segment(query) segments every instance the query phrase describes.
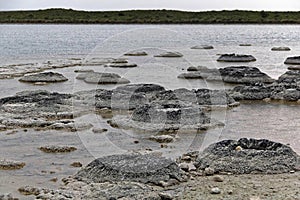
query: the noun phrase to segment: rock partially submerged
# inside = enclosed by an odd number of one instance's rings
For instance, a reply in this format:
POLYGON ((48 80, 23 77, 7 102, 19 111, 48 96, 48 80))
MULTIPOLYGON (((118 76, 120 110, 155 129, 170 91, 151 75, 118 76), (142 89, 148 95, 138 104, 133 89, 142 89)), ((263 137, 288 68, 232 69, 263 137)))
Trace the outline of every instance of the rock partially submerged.
POLYGON ((142 154, 123 154, 121 155, 116 155, 99 158, 93 161, 77 173, 74 177, 79 180, 86 182, 103 183, 103 182, 112 181, 119 182, 124 181, 128 181, 145 183, 150 183, 160 185, 160 182, 167 182, 171 179, 175 179, 176 181, 181 182, 185 180, 185 177, 183 173, 175 162, 169 159, 148 154, 140 155, 142 154))
POLYGON ((123 54, 126 56, 147 56, 148 55, 147 52, 143 51, 135 51, 127 53, 123 54))
POLYGON ((273 51, 289 51, 292 50, 288 47, 274 47, 270 50, 273 51))
POLYGON ((9 160, 3 159, 5 160, 0 160, 0 170, 13 170, 22 169, 26 164, 23 162, 16 161, 10 160, 9 160))
POLYGON ((181 53, 177 52, 166 52, 161 54, 155 55, 153 56, 155 57, 183 57, 183 55, 181 53))
POLYGON ((19 79, 19 81, 24 82, 29 82, 33 83, 38 82, 45 82, 47 83, 62 82, 69 80, 61 74, 60 73, 48 72, 43 72, 45 73, 41 73, 29 75, 23 77, 19 79))
POLYGON ((257 68, 256 67, 238 66, 231 66, 233 67, 220 68, 219 70, 221 75, 224 82, 231 83, 243 83, 241 84, 250 83, 262 82, 265 83, 273 83, 274 81, 274 79, 273 79, 266 74, 262 72, 257 68))
POLYGON ((137 64, 131 63, 112 63, 104 65, 105 67, 120 68, 132 68, 137 67, 137 64))
POLYGON ((214 49, 214 47, 209 45, 197 45, 190 48, 193 49, 200 49, 207 50, 214 49))
POLYGON ((300 158, 289 146, 263 139, 251 139, 243 138, 237 141, 233 140, 225 140, 211 145, 201 153, 199 155, 196 161, 195 166, 199 169, 203 170, 209 167, 214 169, 215 173, 226 172, 237 174, 262 173, 263 174, 286 173, 296 170, 300 170, 300 158))
POLYGON ((251 62, 256 61, 255 57, 254 57, 251 55, 247 55, 231 54, 224 54, 220 56, 217 60, 217 61, 222 62, 251 62))
POLYGON ((94 72, 91 72, 87 73, 83 73, 77 76, 76 79, 83 80, 87 83, 100 84, 125 84, 130 82, 130 81, 124 78, 123 78, 117 74, 113 73, 104 73, 94 72))
POLYGON ((197 73, 193 72, 195 73, 183 73, 177 76, 177 78, 188 79, 203 79, 203 77, 201 73, 197 73))
POLYGON ((297 56, 293 57, 289 57, 285 60, 284 64, 285 64, 300 65, 300 56, 297 56))
POLYGON ((245 46, 243 47, 248 46, 253 46, 251 44, 247 43, 241 43, 243 44, 239 44, 239 46, 245 46))
POLYGON ((77 150, 77 148, 76 147, 68 146, 58 146, 51 145, 47 146, 44 146, 39 148, 39 150, 40 150, 46 153, 67 153, 77 150))

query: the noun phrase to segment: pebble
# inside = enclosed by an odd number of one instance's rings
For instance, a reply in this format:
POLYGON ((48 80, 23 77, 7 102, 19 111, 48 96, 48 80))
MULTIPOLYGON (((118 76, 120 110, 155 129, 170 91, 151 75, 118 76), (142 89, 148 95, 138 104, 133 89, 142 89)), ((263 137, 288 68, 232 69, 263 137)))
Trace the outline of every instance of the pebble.
POLYGON ((215 172, 213 168, 209 167, 207 167, 206 169, 205 167, 204 174, 204 175, 209 176, 215 175, 214 174, 215 172))
POLYGON ((109 131, 107 130, 109 129, 102 128, 94 128, 92 129, 93 133, 99 133, 97 134, 102 133, 109 131))
POLYGON ((70 166, 75 167, 79 168, 77 167, 82 167, 83 166, 82 163, 78 162, 73 162, 70 166))
POLYGON ((218 182, 223 182, 224 180, 225 179, 221 176, 217 175, 213 177, 213 181, 218 182))
POLYGON ((212 188, 210 193, 213 194, 220 194, 221 192, 221 190, 217 187, 213 187, 215 188, 212 188))

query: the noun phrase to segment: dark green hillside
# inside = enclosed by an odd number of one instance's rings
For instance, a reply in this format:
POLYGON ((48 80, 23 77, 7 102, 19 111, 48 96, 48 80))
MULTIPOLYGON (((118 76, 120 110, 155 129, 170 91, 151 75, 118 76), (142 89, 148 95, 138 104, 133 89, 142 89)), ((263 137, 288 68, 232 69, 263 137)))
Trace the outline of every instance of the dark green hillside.
POLYGON ((46 9, 48 10, 28 11, 4 11, 0 12, 0 23, 135 23, 133 24, 148 23, 158 24, 169 23, 173 24, 180 23, 189 23, 202 24, 223 23, 229 24, 238 23, 254 23, 273 24, 271 23, 282 24, 288 23, 295 24, 300 24, 300 12, 277 12, 255 11, 240 11, 236 10, 232 11, 217 11, 195 12, 189 12, 169 10, 141 10, 119 11, 102 11, 94 12, 69 10, 65 9, 46 9))

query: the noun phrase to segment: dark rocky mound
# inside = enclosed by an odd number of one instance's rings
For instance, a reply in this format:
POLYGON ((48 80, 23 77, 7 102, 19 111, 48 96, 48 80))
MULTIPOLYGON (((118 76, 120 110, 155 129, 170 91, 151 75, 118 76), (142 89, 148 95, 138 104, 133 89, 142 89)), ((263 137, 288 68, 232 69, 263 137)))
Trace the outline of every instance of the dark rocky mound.
POLYGON ((292 50, 288 47, 274 47, 270 50, 273 51, 289 51, 292 50))
POLYGON ((274 142, 264 139, 259 140, 257 139, 249 139, 243 138, 237 141, 233 140, 225 140, 211 145, 201 153, 199 155, 196 161, 195 166, 200 169, 203 170, 208 167, 213 169, 215 173, 224 172, 228 172, 238 174, 260 173, 264 174, 285 173, 296 170, 300 170, 300 158, 289 146, 274 142))
POLYGON ((251 55, 247 55, 231 54, 224 54, 220 56, 217 60, 217 61, 222 62, 249 62, 256 61, 256 58, 251 55))
POLYGON ((190 48, 193 49, 201 49, 205 50, 214 49, 214 47, 209 45, 197 45, 190 48))
POLYGON ((184 56, 180 53, 178 52, 166 52, 161 54, 155 55, 153 56, 156 57, 171 57, 169 58, 176 57, 182 57, 184 56))
POLYGON ((169 179, 174 179, 180 182, 184 180, 185 178, 182 172, 176 163, 173 161, 165 158, 147 154, 143 155, 137 154, 124 154, 122 155, 115 155, 99 158, 93 161, 75 175, 75 178, 87 182, 91 182, 100 183, 108 181, 110 182, 113 181, 119 182, 120 181, 129 181, 145 183, 152 183, 158 185, 162 182, 167 182, 171 180, 169 179))
POLYGON ((284 64, 289 64, 300 65, 300 56, 296 56, 294 57, 289 57, 285 60, 284 64))
POLYGON ((52 72, 44 72, 46 73, 41 73, 29 75, 23 77, 19 79, 19 81, 24 82, 33 82, 31 83, 38 82, 48 82, 46 83, 55 82, 63 82, 69 80, 61 74, 52 72))
POLYGON ((300 81, 300 71, 298 70, 290 70, 286 72, 278 78, 278 82, 281 83, 296 83, 300 81))
POLYGON ((164 87, 161 86, 156 84, 128 84, 128 85, 116 87, 116 91, 124 91, 138 93, 154 93, 159 92, 165 90, 164 87))
POLYGON ((76 79, 83 80, 87 83, 100 84, 125 84, 130 82, 130 81, 124 78, 123 78, 117 74, 113 73, 105 73, 93 72, 89 72, 87 73, 83 73, 77 76, 76 79))
POLYGON ((144 51, 133 51, 131 52, 126 53, 123 55, 128 56, 147 56, 148 54, 144 51))
POLYGON ((253 84, 242 86, 238 86, 232 89, 229 94, 231 97, 238 101, 239 100, 262 100, 266 98, 271 98, 272 92, 272 87, 269 86, 264 84, 258 83, 254 84, 253 84))
POLYGON ((257 68, 256 67, 238 66, 231 66, 233 67, 220 68, 219 70, 221 75, 224 82, 233 83, 255 83, 257 82, 270 83, 274 82, 274 80, 266 74, 262 72, 257 68))

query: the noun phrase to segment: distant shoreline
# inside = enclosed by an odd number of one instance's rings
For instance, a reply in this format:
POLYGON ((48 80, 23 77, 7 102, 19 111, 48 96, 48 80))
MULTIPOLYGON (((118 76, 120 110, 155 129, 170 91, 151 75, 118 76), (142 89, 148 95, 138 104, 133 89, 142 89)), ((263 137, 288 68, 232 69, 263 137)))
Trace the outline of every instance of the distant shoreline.
POLYGON ((0 11, 0 24, 176 24, 252 24, 300 24, 300 12, 252 11, 243 11, 239 10, 225 11, 211 11, 193 12, 170 10, 140 10, 118 11, 79 11, 68 9, 46 9, 48 10, 26 11, 0 11))

